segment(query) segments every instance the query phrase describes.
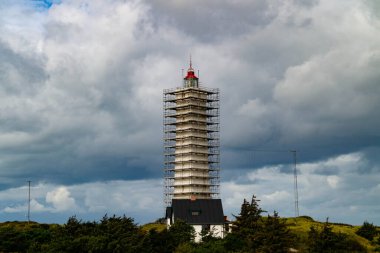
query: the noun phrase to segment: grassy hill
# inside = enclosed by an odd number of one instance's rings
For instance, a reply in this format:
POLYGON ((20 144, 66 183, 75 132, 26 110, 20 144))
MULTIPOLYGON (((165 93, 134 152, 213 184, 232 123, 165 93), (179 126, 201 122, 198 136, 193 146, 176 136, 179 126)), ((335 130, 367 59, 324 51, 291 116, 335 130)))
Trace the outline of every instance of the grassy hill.
MULTIPOLYGON (((306 252, 306 244, 308 237, 308 233, 311 226, 314 226, 315 228, 322 229, 324 222, 315 221, 311 217, 305 216, 295 218, 283 218, 291 231, 297 236, 298 243, 297 248, 300 252, 306 252)), ((349 238, 360 243, 362 245, 366 247, 369 252, 380 252, 380 248, 376 251, 376 245, 371 244, 371 242, 364 238, 359 236, 355 233, 360 226, 355 226, 346 224, 328 223, 331 225, 333 232, 346 234, 349 238)), ((143 231, 148 231, 151 229, 156 229, 157 231, 161 231, 165 229, 166 225, 157 223, 149 223, 142 226, 143 231)))
POLYGON ((154 229, 158 231, 159 232, 163 231, 166 227, 166 224, 156 223, 149 223, 147 224, 146 224, 141 227, 143 231, 147 232, 152 229, 154 229))
MULTIPOLYGON (((325 222, 314 221, 311 217, 303 216, 304 217, 292 218, 284 218, 290 230, 298 237, 299 245, 298 245, 301 252, 305 247, 306 242, 308 237, 308 233, 311 226, 313 226, 321 230, 325 222)), ((376 246, 371 244, 371 242, 355 233, 360 226, 355 226, 346 224, 328 223, 331 225, 333 233, 339 233, 346 234, 349 238, 358 242, 367 248, 368 252, 380 252, 380 248, 376 251, 376 246)))

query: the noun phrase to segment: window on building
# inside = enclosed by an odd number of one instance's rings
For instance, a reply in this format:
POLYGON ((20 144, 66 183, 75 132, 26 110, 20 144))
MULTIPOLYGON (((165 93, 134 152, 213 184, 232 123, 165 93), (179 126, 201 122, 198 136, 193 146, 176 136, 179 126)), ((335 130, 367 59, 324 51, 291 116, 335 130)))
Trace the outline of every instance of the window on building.
POLYGON ((201 214, 201 210, 191 210, 190 212, 192 216, 199 216, 201 214))

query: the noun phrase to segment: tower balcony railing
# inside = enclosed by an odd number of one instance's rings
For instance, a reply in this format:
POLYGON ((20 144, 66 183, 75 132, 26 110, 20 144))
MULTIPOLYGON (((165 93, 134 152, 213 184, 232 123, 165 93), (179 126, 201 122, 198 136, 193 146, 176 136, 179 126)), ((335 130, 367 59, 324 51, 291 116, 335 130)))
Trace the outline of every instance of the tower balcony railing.
POLYGON ((168 110, 164 112, 164 118, 168 117, 175 118, 186 117, 190 116, 201 117, 214 118, 218 118, 219 116, 219 112, 213 111, 212 109, 204 110, 204 108, 192 108, 188 107, 190 108, 182 108, 178 110, 168 110))
POLYGON ((183 118, 171 118, 169 119, 174 119, 174 122, 170 121, 171 122, 167 124, 184 125, 194 124, 197 125, 201 125, 203 126, 211 122, 205 117, 185 117, 183 118))
POLYGON ((195 144, 198 140, 200 142, 204 142, 209 143, 206 145, 210 146, 217 145, 210 142, 218 139, 209 138, 207 135, 202 133, 203 134, 193 135, 189 135, 181 134, 183 135, 177 134, 179 135, 169 135, 164 137, 164 147, 169 146, 173 146, 177 143, 179 144, 184 143, 189 141, 189 142, 193 141, 195 144))
POLYGON ((173 160, 164 161, 164 164, 174 164, 177 168, 177 166, 181 167, 180 166, 192 164, 201 165, 203 166, 208 165, 214 162, 212 162, 207 159, 205 160, 193 159, 191 160, 180 160, 182 161, 177 160, 171 161, 173 160))
POLYGON ((192 155, 180 156, 177 155, 175 158, 175 162, 189 162, 193 161, 207 163, 205 162, 210 162, 210 160, 206 157, 208 156, 204 157, 192 155))
POLYGON ((203 102, 208 103, 218 102, 219 100, 218 98, 214 98, 210 96, 202 96, 200 97, 193 94, 184 94, 184 96, 181 96, 182 94, 179 95, 174 97, 170 96, 164 97, 164 103, 178 103, 192 101, 199 101, 203 102))
POLYGON ((208 180, 201 180, 192 179, 180 178, 176 178, 176 180, 174 182, 174 186, 180 186, 197 185, 206 186, 210 186, 210 181, 208 180))
POLYGON ((200 167, 184 166, 175 166, 167 170, 173 171, 176 173, 194 173, 194 175, 204 175, 208 173, 210 177, 210 172, 209 174, 210 169, 207 166, 207 164, 205 164, 205 167, 199 166, 200 167))
POLYGON ((164 110, 181 110, 192 109, 205 110, 209 110, 216 109, 216 106, 214 106, 207 104, 193 103, 190 103, 186 104, 178 104, 167 106, 165 106, 164 110))
POLYGON ((174 148, 175 154, 188 153, 202 153, 208 154, 209 149, 208 146, 199 145, 189 144, 185 145, 181 144, 179 144, 174 148))
POLYGON ((176 133, 168 132, 168 135, 165 135, 165 142, 166 140, 171 141, 175 141, 177 142, 185 140, 196 140, 198 139, 204 141, 202 140, 209 141, 214 140, 214 138, 210 138, 207 133, 207 132, 204 131, 200 132, 195 132, 195 133, 188 131, 190 132, 180 132, 176 133))
POLYGON ((198 110, 184 109, 186 110, 181 110, 165 112, 164 115, 166 117, 175 117, 173 118, 181 117, 185 116, 198 115, 206 117, 215 117, 217 116, 212 113, 206 112, 203 110, 198 110))
POLYGON ((164 125, 170 125, 189 124, 205 124, 210 125, 215 124, 219 124, 219 118, 217 117, 200 117, 192 116, 188 116, 183 118, 177 117, 179 118, 172 117, 168 117, 164 119, 164 125))
POLYGON ((185 90, 192 90, 200 92, 205 92, 208 94, 213 94, 218 95, 219 93, 219 89, 217 88, 208 88, 200 85, 200 86, 196 88, 194 87, 187 88, 181 87, 172 88, 168 89, 164 89, 163 93, 166 95, 175 94, 179 92, 183 92, 185 90))
POLYGON ((187 170, 181 170, 179 171, 175 171, 174 176, 175 179, 186 179, 209 180, 210 178, 208 171, 204 170, 199 171, 187 170))
MULTIPOLYGON (((205 129, 203 126, 199 125, 192 124, 187 126, 176 127, 176 125, 172 124, 166 124, 164 130, 164 134, 169 133, 174 133, 178 135, 179 134, 186 133, 187 131, 189 138, 192 134, 196 134, 196 132, 202 132, 207 133, 214 132, 219 132, 220 128, 219 124, 217 123, 213 124, 207 124, 207 126, 205 129)), ((208 136, 211 137, 211 136, 212 135, 208 136)))
POLYGON ((207 157, 209 155, 208 150, 176 150, 175 152, 175 156, 180 159, 182 158, 199 157, 203 156, 207 157))
POLYGON ((172 127, 168 127, 164 129, 164 133, 176 133, 177 135, 185 133, 189 133, 188 137, 189 136, 194 133, 197 132, 201 133, 201 132, 205 133, 212 132, 219 132, 220 129, 219 124, 208 125, 207 128, 206 128, 199 126, 192 125, 184 127, 179 128, 175 128, 175 125, 169 125, 169 124, 165 126, 174 126, 172 127))
POLYGON ((216 148, 216 147, 219 143, 216 141, 210 140, 204 137, 200 138, 191 138, 193 139, 185 138, 178 138, 177 140, 173 139, 168 139, 168 142, 164 142, 164 147, 165 149, 170 148, 197 148, 216 148))
POLYGON ((220 155, 220 153, 219 149, 178 149, 174 150, 170 150, 165 153, 165 156, 175 156, 178 158, 184 157, 187 158, 196 157, 200 158, 201 157, 205 159, 206 159, 207 156, 216 156, 220 155))
POLYGON ((174 143, 174 146, 175 148, 180 147, 192 147, 207 148, 209 147, 209 143, 207 139, 205 138, 194 138, 192 139, 187 139, 179 140, 174 143))
POLYGON ((201 193, 206 194, 204 193, 210 194, 212 193, 209 187, 197 187, 193 186, 189 187, 177 186, 179 187, 174 187, 174 195, 179 194, 197 194, 201 193))

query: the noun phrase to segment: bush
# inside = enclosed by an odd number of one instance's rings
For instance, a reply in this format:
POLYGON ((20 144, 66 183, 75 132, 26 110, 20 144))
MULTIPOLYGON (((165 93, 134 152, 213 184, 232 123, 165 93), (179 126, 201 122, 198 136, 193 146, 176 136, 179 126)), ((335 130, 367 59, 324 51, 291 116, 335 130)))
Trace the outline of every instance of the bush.
POLYGON ((371 242, 378 233, 377 229, 376 228, 373 224, 366 221, 365 221, 361 227, 360 227, 356 233, 358 235, 365 238, 371 242))
POLYGON ((310 253, 320 253, 331 252, 338 253, 343 252, 341 253, 356 252, 367 252, 365 248, 358 242, 351 239, 345 234, 339 233, 334 233, 330 224, 326 221, 321 231, 318 231, 315 227, 311 226, 308 236, 308 245, 310 253))

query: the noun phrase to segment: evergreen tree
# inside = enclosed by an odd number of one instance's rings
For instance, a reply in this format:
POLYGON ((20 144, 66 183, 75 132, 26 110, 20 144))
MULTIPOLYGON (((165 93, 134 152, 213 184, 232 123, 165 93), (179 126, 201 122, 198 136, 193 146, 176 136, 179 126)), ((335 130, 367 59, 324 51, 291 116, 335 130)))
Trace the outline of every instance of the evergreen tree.
POLYGON ((195 232, 194 227, 179 219, 176 219, 175 223, 169 228, 170 245, 169 246, 173 248, 173 250, 179 246, 177 245, 188 243, 194 241, 195 236, 195 232))
POLYGON ((294 239, 294 234, 293 236, 285 223, 285 221, 281 220, 277 212, 275 210, 273 216, 268 215, 268 216, 264 223, 264 229, 262 238, 263 238, 262 242, 261 251, 267 253, 282 253, 288 252, 290 247, 293 245, 294 239))
POLYGON ((373 225, 373 224, 366 221, 365 221, 361 227, 360 227, 356 233, 358 235, 365 238, 370 241, 372 241, 373 240, 376 235, 377 237, 378 232, 376 226, 373 225))
POLYGON ((236 220, 233 224, 233 232, 238 233, 253 233, 258 230, 259 230, 262 225, 260 221, 262 217, 261 214, 266 211, 264 211, 259 207, 258 202, 261 200, 257 200, 255 195, 253 195, 251 201, 252 202, 249 202, 245 199, 244 199, 239 216, 235 216, 236 220))

